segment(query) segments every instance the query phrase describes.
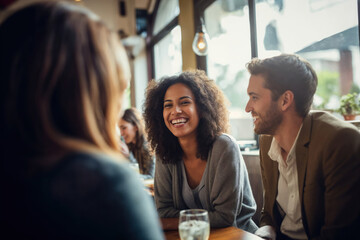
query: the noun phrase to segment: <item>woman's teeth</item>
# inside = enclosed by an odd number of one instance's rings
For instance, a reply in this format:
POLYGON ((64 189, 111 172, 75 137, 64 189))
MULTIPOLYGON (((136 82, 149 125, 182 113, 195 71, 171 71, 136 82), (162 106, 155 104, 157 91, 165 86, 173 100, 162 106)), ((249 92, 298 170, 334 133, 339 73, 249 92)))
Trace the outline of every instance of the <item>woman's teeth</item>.
POLYGON ((173 125, 178 124, 185 123, 188 121, 184 118, 180 118, 182 119, 176 119, 171 121, 171 122, 173 125))

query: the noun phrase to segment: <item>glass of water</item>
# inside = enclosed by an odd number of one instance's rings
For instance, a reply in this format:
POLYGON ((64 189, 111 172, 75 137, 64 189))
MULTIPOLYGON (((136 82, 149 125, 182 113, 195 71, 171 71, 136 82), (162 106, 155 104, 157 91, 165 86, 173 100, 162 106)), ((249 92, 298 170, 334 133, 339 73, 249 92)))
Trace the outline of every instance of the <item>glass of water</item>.
POLYGON ((186 209, 188 210, 184 210, 180 211, 179 222, 179 227, 178 227, 181 240, 208 240, 210 232, 210 226, 209 222, 208 213, 206 210, 200 209, 186 209))

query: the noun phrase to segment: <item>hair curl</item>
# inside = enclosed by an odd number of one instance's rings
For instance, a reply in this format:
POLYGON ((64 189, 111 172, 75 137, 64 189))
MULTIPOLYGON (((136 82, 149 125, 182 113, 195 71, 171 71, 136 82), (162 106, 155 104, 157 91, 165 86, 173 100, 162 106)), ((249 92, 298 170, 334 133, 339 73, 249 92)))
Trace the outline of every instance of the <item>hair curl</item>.
POLYGON ((227 101, 224 95, 215 82, 207 77, 204 71, 198 70, 192 71, 186 71, 178 75, 163 78, 157 82, 154 80, 150 82, 146 90, 146 98, 144 106, 144 115, 146 130, 148 135, 148 139, 157 156, 165 163, 174 163, 181 160, 183 153, 177 138, 169 131, 165 124, 163 117, 163 105, 165 93, 169 87, 177 83, 185 84, 191 90, 195 97, 195 102, 199 116, 199 124, 197 130, 197 144, 198 142, 197 156, 206 161, 210 149, 217 136, 224 132, 228 132, 229 124, 227 105, 227 101))

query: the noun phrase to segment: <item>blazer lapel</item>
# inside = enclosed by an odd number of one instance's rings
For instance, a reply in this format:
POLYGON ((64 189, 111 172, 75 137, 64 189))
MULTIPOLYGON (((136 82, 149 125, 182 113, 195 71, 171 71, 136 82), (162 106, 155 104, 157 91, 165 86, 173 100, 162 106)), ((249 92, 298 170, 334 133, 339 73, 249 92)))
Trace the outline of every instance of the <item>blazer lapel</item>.
MULTIPOLYGON (((278 186, 279 175, 278 162, 271 160, 272 162, 272 170, 273 168, 272 173, 273 173, 272 176, 272 185, 274 186, 278 186)), ((275 204, 276 197, 278 193, 278 187, 276 187, 276 190, 274 196, 274 202, 275 204)))
POLYGON ((305 117, 303 124, 297 143, 296 150, 296 159, 298 176, 299 194, 300 200, 302 204, 303 202, 303 192, 306 175, 307 164, 309 156, 308 149, 308 145, 310 141, 311 130, 312 126, 312 118, 310 114, 305 117))
MULTIPOLYGON (((276 197, 278 192, 278 181, 279 177, 278 164, 277 162, 272 160, 269 156, 268 153, 273 137, 272 136, 270 137, 262 137, 260 140, 260 149, 261 147, 260 155, 260 159, 264 159, 263 165, 265 166, 262 167, 266 168, 261 171, 266 173, 266 178, 268 182, 269 190, 266 194, 267 195, 267 199, 269 206, 275 206, 276 197), (270 187, 272 186, 277 186, 275 187, 270 187), (266 169, 270 170, 264 170, 266 169)), ((275 215, 274 210, 276 208, 272 208, 272 213, 273 219, 275 215)))

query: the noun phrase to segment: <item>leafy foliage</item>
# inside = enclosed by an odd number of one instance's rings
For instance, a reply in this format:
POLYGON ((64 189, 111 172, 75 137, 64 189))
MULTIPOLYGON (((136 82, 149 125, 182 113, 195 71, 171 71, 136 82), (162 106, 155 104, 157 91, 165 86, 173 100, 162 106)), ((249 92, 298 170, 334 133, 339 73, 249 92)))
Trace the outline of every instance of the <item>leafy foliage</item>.
POLYGON ((354 92, 355 93, 349 93, 345 95, 342 96, 340 100, 340 106, 338 110, 338 112, 342 114, 343 115, 358 114, 360 111, 359 98, 358 100, 359 94, 354 92))
POLYGON ((328 103, 332 95, 333 96, 338 96, 340 95, 339 84, 339 73, 337 72, 322 71, 317 74, 318 76, 318 89, 317 87, 316 95, 317 95, 323 99, 323 101, 321 104, 322 108, 326 108, 325 107, 328 103))

